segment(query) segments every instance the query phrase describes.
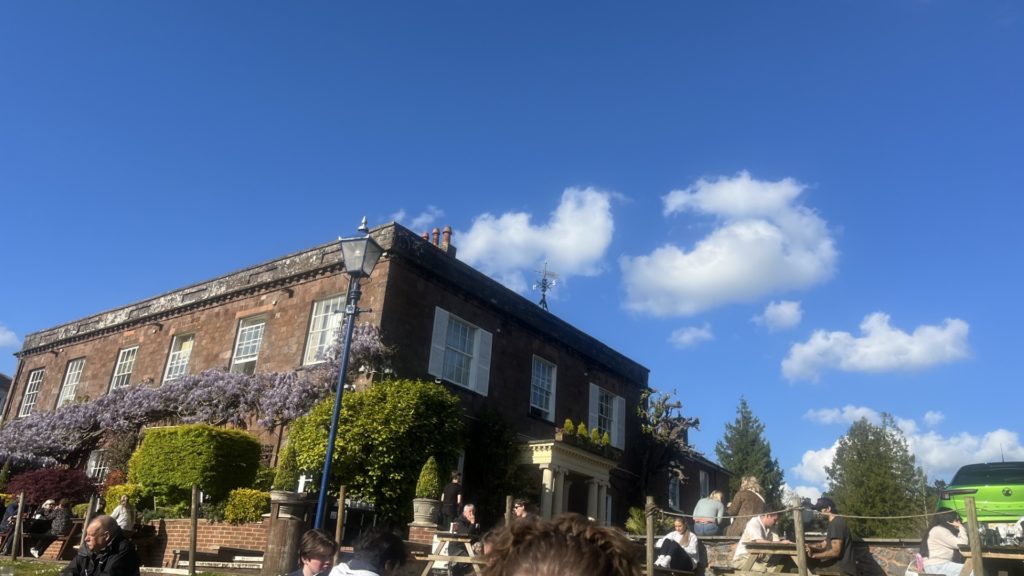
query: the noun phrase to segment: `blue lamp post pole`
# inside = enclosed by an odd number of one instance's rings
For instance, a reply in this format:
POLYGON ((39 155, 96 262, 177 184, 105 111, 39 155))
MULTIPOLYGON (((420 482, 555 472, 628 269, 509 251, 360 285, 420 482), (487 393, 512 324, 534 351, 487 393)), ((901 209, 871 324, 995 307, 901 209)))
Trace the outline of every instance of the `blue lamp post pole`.
MULTIPOLYGON (((362 311, 357 307, 361 294, 360 279, 369 276, 383 252, 382 248, 368 234, 364 237, 341 240, 341 245, 346 272, 351 276, 346 305, 342 347, 336 393, 322 474, 314 527, 323 529, 327 519, 327 502, 328 486, 344 388, 344 381, 348 368, 352 336, 357 315, 362 311)), ((367 233, 365 217, 359 230, 367 233)), ((339 509, 339 520, 343 513, 339 509)))

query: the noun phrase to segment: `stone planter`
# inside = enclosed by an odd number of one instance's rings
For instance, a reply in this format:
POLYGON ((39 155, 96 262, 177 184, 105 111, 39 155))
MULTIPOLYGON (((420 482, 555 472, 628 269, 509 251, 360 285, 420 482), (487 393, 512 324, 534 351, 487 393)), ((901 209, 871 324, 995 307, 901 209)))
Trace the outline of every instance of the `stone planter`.
POLYGON ((554 441, 575 446, 609 459, 616 460, 621 456, 621 450, 610 446, 606 446, 593 443, 589 438, 584 438, 574 434, 566 434, 562 428, 555 428, 554 441))
POLYGON ((435 499, 421 498, 415 498, 413 501, 413 525, 422 526, 432 526, 436 527, 438 514, 440 506, 440 501, 435 499))

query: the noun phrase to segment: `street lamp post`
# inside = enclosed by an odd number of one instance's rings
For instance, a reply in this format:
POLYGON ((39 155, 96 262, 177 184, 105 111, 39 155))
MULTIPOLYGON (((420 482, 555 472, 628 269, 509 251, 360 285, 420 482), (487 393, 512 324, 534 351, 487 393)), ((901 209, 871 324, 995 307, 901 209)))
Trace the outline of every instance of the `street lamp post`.
MULTIPOLYGON (((369 276, 384 251, 382 247, 369 236, 364 217, 358 231, 364 232, 366 236, 344 239, 340 241, 346 273, 351 277, 346 301, 342 348, 337 383, 337 388, 322 474, 314 526, 323 529, 328 515, 326 510, 328 485, 344 387, 344 380, 348 367, 352 336, 357 315, 362 311, 357 306, 361 295, 360 280, 369 276)), ((339 522, 344 512, 339 509, 339 522)))

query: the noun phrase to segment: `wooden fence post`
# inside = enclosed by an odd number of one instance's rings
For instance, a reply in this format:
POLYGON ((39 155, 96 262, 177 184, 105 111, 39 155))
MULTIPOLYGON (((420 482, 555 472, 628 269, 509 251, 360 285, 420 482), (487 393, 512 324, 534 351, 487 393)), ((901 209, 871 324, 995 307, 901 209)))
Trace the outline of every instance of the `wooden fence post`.
POLYGON ((511 524, 513 517, 513 499, 512 495, 506 495, 505 512, 505 525, 507 526, 511 524))
POLYGON ((974 576, 984 576, 984 571, 979 528, 977 518, 975 498, 969 496, 964 498, 968 520, 968 534, 973 566, 974 576))
POLYGON ((9 536, 10 540, 10 552, 12 560, 17 559, 19 554, 23 554, 22 545, 22 521, 24 506, 24 492, 19 493, 17 515, 15 521, 15 525, 12 532, 9 536))
POLYGON ((799 576, 807 576, 807 560, 805 546, 805 539, 802 510, 800 505, 801 501, 799 496, 794 496, 793 503, 794 509, 793 514, 797 552, 795 557, 797 564, 799 576))
POLYGON ((85 540, 89 524, 95 515, 94 511, 96 507, 96 494, 91 494, 84 520, 82 533, 79 544, 80 550, 85 546, 85 540))
POLYGON ((335 540, 338 545, 336 556, 336 561, 341 559, 341 545, 344 534, 345 508, 345 496, 346 486, 344 485, 339 486, 338 507, 338 516, 335 534, 335 540))

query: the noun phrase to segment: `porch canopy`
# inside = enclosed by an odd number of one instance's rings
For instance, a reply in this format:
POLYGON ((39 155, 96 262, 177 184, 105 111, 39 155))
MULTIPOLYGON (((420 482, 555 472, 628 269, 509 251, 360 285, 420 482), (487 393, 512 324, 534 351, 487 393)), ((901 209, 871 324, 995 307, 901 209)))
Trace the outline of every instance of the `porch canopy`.
POLYGON ((545 519, 566 512, 579 512, 604 524, 607 519, 607 500, 610 471, 616 466, 616 462, 588 450, 564 442, 552 440, 539 440, 527 443, 522 451, 521 464, 539 467, 542 476, 541 497, 538 514, 545 519))

